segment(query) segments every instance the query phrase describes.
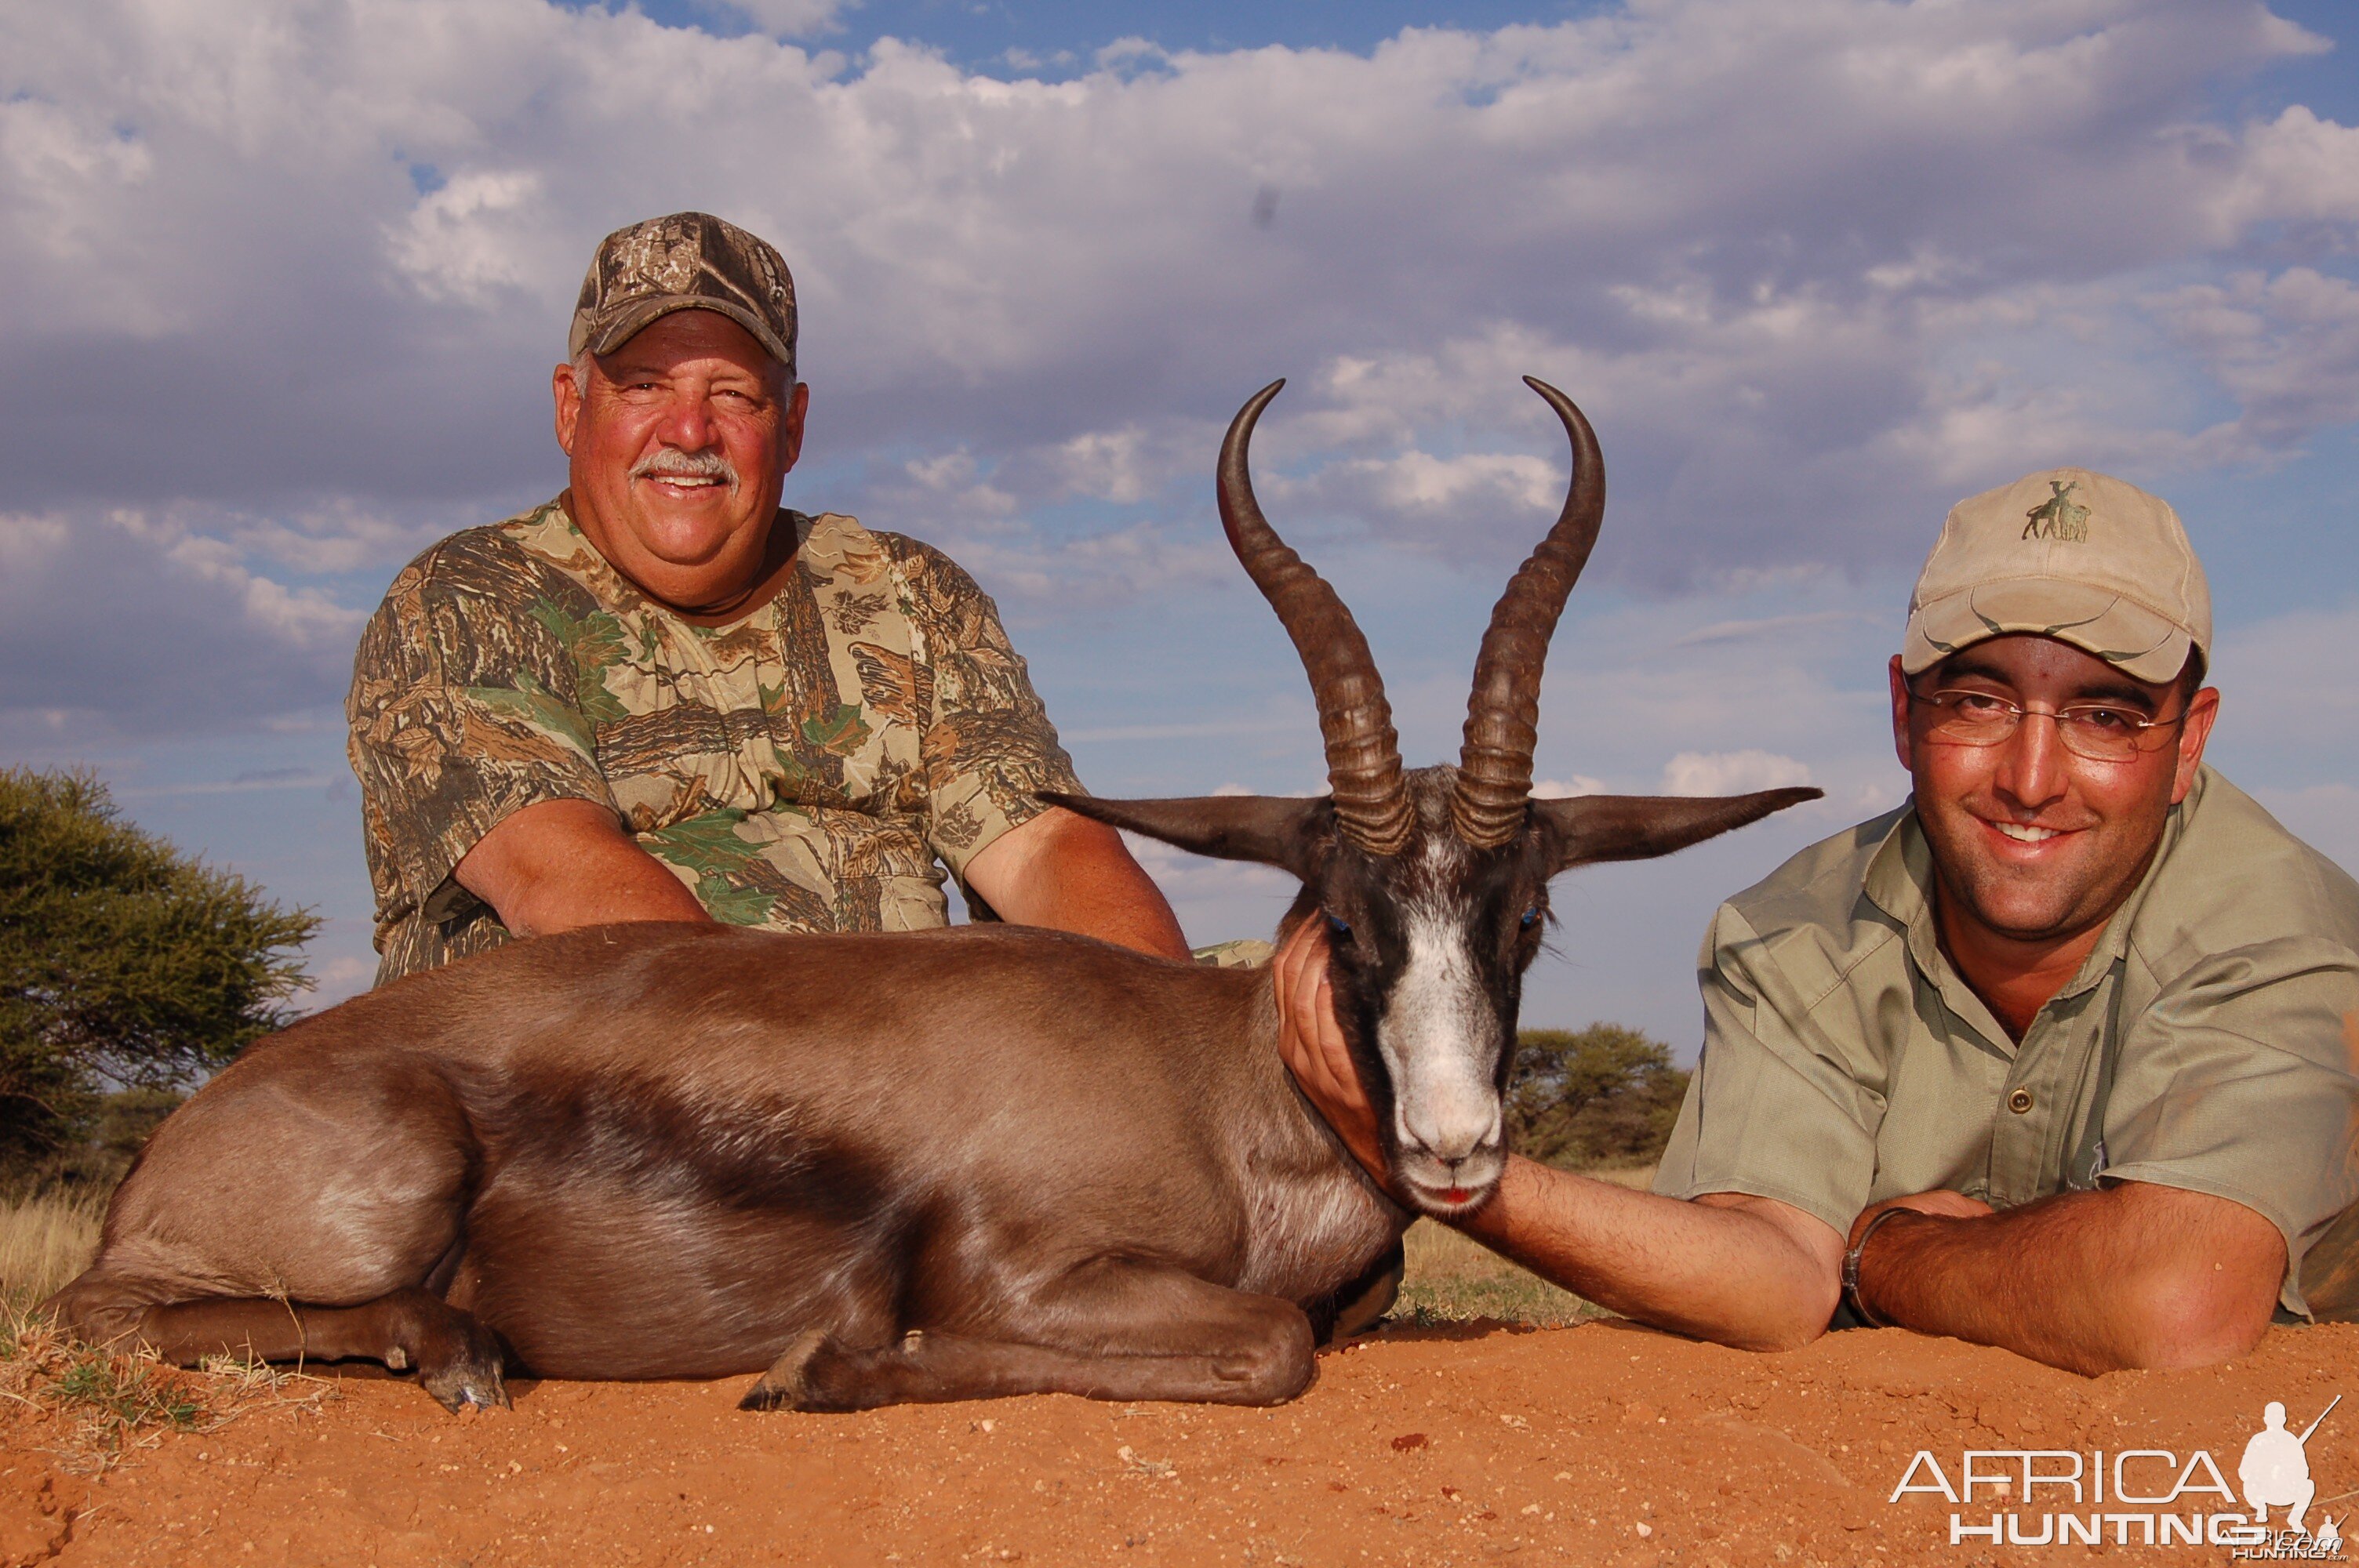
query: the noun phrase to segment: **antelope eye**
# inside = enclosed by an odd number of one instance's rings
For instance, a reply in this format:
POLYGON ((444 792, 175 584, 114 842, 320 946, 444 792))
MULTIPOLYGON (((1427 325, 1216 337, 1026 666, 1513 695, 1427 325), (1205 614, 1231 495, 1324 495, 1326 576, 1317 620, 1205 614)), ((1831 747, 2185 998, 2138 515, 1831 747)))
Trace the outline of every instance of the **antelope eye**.
POLYGON ((1527 908, 1520 918, 1520 927, 1527 930, 1537 925, 1540 921, 1541 914, 1538 906, 1536 903, 1527 908))
POLYGON ((1331 912, 1326 916, 1329 928, 1332 935, 1342 937, 1349 937, 1352 934, 1352 927, 1350 924, 1331 912))

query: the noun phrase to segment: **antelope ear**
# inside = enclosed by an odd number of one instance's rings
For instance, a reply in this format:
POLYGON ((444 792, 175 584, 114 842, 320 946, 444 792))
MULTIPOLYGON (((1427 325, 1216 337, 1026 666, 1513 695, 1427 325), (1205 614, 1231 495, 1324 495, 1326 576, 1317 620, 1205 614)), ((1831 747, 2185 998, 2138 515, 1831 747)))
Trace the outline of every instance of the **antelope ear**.
POLYGON ((1328 797, 1305 798, 1229 795, 1166 799, 1114 800, 1043 791, 1038 798, 1102 822, 1207 856, 1272 865, 1308 878, 1317 847, 1332 832, 1332 805, 1328 797))
POLYGON ((1549 875, 1580 864, 1653 858, 1668 854, 1823 794, 1816 788, 1783 788, 1729 797, 1592 795, 1532 801, 1532 812, 1547 827, 1551 841, 1549 875))

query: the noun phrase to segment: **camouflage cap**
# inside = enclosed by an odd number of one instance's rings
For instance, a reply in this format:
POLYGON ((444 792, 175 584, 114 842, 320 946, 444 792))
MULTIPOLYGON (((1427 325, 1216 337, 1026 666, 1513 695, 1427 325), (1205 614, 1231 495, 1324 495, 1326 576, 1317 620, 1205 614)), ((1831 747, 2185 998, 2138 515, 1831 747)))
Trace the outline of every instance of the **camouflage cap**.
POLYGON ((797 312, 792 277, 778 253, 765 241, 712 215, 690 211, 648 220, 614 232, 600 243, 585 278, 571 322, 567 357, 608 353, 659 317, 689 308, 713 310, 739 323, 785 368, 790 384, 794 379, 797 312))
POLYGON ((2208 656, 2212 623, 2207 579, 2179 518, 2169 503, 2122 481, 2078 467, 2040 471, 1959 503, 1950 513, 1912 594, 1902 654, 1903 670, 1914 676, 1971 643, 2007 633, 2049 636, 2082 648, 2140 680, 2160 684, 2179 676, 2190 651, 2208 656))

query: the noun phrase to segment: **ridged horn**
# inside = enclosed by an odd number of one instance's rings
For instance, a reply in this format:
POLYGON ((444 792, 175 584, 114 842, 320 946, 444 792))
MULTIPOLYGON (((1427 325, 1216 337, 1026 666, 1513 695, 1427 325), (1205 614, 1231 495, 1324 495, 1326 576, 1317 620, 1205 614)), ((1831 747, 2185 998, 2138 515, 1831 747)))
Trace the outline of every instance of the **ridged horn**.
POLYGON ((1558 521, 1516 572, 1495 606, 1476 661, 1452 812, 1456 831, 1472 847, 1491 849, 1512 839, 1525 822, 1533 773, 1539 687, 1549 641, 1569 593, 1593 547, 1603 516, 1605 478, 1594 433, 1578 407, 1559 390, 1529 375, 1523 380, 1556 411, 1571 439, 1572 471, 1566 501, 1558 521))
POLYGON ((1261 412, 1285 384, 1282 378, 1261 390, 1236 415, 1223 443, 1217 475, 1218 509, 1232 549, 1269 603, 1296 647, 1309 676, 1322 730, 1338 830, 1353 843, 1372 854, 1397 854, 1408 842, 1413 816, 1404 791, 1398 743, 1382 683, 1364 635, 1334 590, 1274 533, 1259 508, 1252 489, 1248 463, 1249 440, 1261 412))

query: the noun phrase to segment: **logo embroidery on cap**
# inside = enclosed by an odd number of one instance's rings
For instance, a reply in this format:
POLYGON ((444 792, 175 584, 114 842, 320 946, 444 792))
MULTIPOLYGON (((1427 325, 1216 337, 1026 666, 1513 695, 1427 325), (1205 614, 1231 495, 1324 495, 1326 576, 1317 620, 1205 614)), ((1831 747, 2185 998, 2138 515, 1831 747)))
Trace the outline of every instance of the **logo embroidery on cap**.
POLYGON ((2052 496, 2027 513, 2027 523, 2020 538, 2027 540, 2044 538, 2061 542, 2086 543, 2088 534, 2087 524, 2090 509, 2069 500, 2079 481, 2060 482, 2050 480, 2052 496))

